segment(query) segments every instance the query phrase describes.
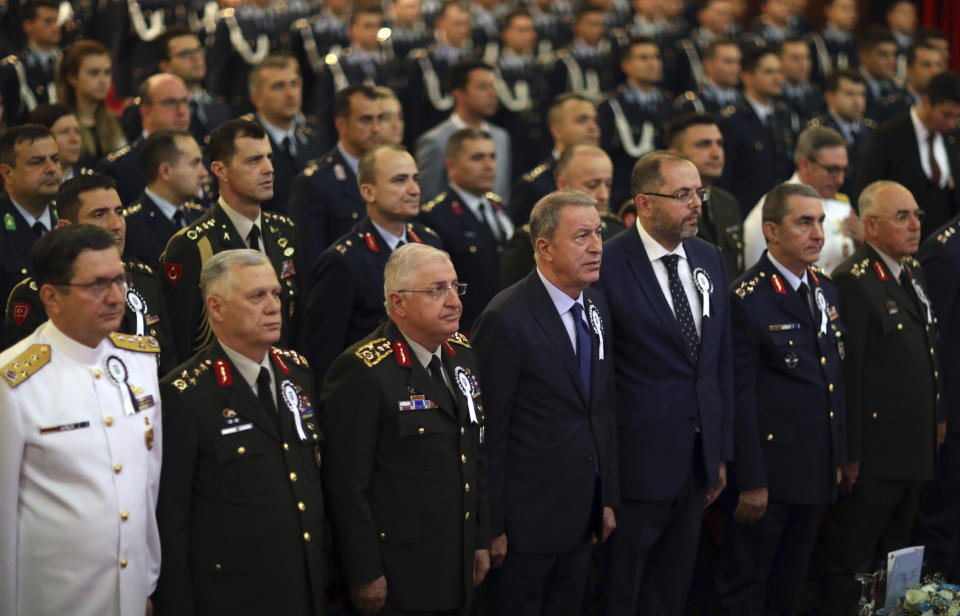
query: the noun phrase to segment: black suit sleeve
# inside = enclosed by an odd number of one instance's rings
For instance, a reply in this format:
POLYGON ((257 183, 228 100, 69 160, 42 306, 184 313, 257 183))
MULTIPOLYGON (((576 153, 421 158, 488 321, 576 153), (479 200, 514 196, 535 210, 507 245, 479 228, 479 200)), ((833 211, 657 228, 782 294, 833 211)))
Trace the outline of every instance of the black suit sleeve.
POLYGON ((190 538, 190 514, 198 436, 197 413, 179 391, 169 383, 162 383, 161 387, 163 426, 163 456, 157 512, 157 520, 161 542, 162 565, 157 587, 154 597, 157 616, 169 615, 188 616, 194 615, 193 586, 188 553, 190 538))
POLYGON ((863 428, 862 416, 863 412, 863 370, 871 317, 866 296, 861 285, 850 274, 843 274, 834 279, 840 298, 842 314, 854 316, 845 320, 847 327, 845 347, 844 374, 846 395, 847 441, 846 458, 848 462, 861 461, 863 448, 862 438, 863 428))
MULTIPOLYGON (((890 144, 885 144, 881 130, 874 130, 870 134, 860 156, 857 189, 858 193, 871 183, 878 180, 886 179, 891 175, 887 168, 888 161, 886 152, 890 144)), ((852 204, 857 209, 856 204, 852 204)))
POLYGON ((515 337, 511 335, 501 314, 496 311, 488 310, 483 312, 474 327, 471 345, 475 349, 482 386, 485 409, 485 445, 491 537, 497 537, 505 532, 504 495, 506 456, 510 430, 511 413, 522 367, 517 363, 523 354, 515 346, 515 337))

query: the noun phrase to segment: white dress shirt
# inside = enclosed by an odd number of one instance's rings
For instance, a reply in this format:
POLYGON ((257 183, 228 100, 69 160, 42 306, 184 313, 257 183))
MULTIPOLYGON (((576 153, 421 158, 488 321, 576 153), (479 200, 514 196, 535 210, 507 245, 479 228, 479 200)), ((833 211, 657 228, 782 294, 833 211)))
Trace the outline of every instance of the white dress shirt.
POLYGON ((269 376, 269 380, 272 391, 276 392, 276 386, 273 371, 269 359, 269 353, 265 355, 262 361, 258 363, 229 347, 224 342, 220 341, 221 346, 227 356, 237 369, 255 395, 259 395, 259 389, 257 381, 261 368, 266 368, 269 376))
MULTIPOLYGON (((930 147, 929 142, 930 132, 921 122, 917 113, 917 107, 913 106, 910 110, 910 116, 917 139, 917 143, 920 154, 921 165, 926 176, 932 181, 930 159, 930 147)), ((940 170, 939 187, 943 188, 948 185, 951 175, 951 170, 948 155, 942 134, 935 133, 933 143, 933 153, 940 170)))
POLYGON ((48 205, 39 218, 36 218, 10 197, 11 202, 16 210, 21 214, 27 222, 28 225, 31 229, 35 223, 39 221, 46 227, 46 231, 52 230, 55 224, 52 218, 51 209, 48 205))
POLYGON ((221 207, 239 234, 244 246, 250 248, 249 237, 250 232, 255 224, 260 229, 260 245, 259 250, 265 254, 263 226, 262 221, 262 213, 258 213, 256 220, 252 220, 231 207, 225 201, 221 195, 218 202, 221 207))
POLYGON ((698 336, 702 333, 702 307, 700 301, 700 294, 693 279, 692 270, 686 256, 682 242, 672 251, 668 251, 654 239, 638 221, 637 229, 662 292, 670 308, 676 314, 670 290, 667 268, 661 258, 667 255, 674 254, 679 256, 678 267, 678 274, 686 294, 698 336))

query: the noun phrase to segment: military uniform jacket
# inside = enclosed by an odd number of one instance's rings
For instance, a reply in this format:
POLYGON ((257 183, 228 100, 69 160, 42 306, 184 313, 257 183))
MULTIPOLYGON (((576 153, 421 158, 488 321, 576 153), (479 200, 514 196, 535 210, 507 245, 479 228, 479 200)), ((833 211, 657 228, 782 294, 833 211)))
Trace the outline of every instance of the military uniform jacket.
POLYGON ((736 403, 733 472, 737 489, 744 491, 765 487, 773 500, 803 504, 827 503, 834 497, 836 488, 836 469, 845 463, 845 403, 842 370, 845 330, 838 311, 839 302, 836 288, 822 271, 809 267, 806 281, 811 293, 825 301, 822 314, 814 318, 803 297, 793 290, 764 252, 762 258, 732 285, 731 305, 736 403))
MULTIPOLYGON (((295 154, 291 155, 290 151, 282 144, 274 142, 273 136, 268 132, 268 136, 273 153, 272 163, 274 168, 274 193, 272 198, 261 205, 265 209, 282 214, 286 214, 290 211, 289 204, 291 197, 291 185, 298 174, 314 159, 321 157, 329 146, 325 130, 318 126, 307 122, 298 122, 295 129, 296 141, 294 145, 295 154)), ((255 116, 249 119, 259 121, 259 116, 255 116)))
POLYGON ((300 259, 304 271, 310 272, 322 251, 350 231, 366 213, 366 206, 360 194, 356 176, 338 149, 334 147, 322 159, 313 161, 295 177, 288 205, 289 216, 296 223, 303 249, 300 259))
MULTIPOLYGON (((860 474, 865 477, 910 481, 928 481, 934 478, 936 426, 938 410, 938 370, 935 352, 935 324, 927 322, 927 312, 909 297, 872 247, 865 243, 833 272, 843 312, 857 317, 848 319, 844 371, 847 390, 847 457, 849 461, 861 461, 860 474)), ((926 286, 918 263, 910 257, 903 266, 922 290, 926 286)))
POLYGON ((610 203, 621 203, 630 198, 630 175, 637 159, 649 152, 667 148, 665 131, 673 112, 669 97, 657 90, 648 102, 642 103, 636 100, 626 86, 620 86, 615 94, 597 105, 597 121, 601 132, 600 145, 610 156, 614 167, 614 174, 610 197, 610 203))
POLYGON ((752 106, 745 100, 738 105, 724 110, 720 126, 724 139, 725 162, 723 175, 717 183, 736 197, 742 208, 748 208, 741 213, 745 216, 758 199, 775 186, 789 177, 794 167, 793 156, 794 138, 792 113, 783 102, 774 102, 774 111, 764 124, 756 114, 752 106))
POLYGON ((422 366, 395 325, 390 320, 339 356, 327 373, 321 397, 321 426, 327 439, 323 475, 333 531, 343 561, 346 580, 352 586, 386 576, 389 602, 399 609, 413 611, 453 610, 466 604, 472 590, 474 551, 490 547, 485 475, 486 458, 482 448, 484 412, 475 358, 464 336, 457 334, 442 345, 442 363, 452 388, 444 392, 422 366))
POLYGON ((197 614, 322 614, 324 505, 320 472, 322 439, 319 432, 311 374, 305 360, 295 352, 272 348, 269 353, 274 379, 276 410, 265 408, 217 340, 161 380, 166 438, 157 515, 164 561, 156 598, 158 614, 192 615, 197 614))
POLYGON ((519 178, 521 174, 535 165, 540 158, 552 148, 552 140, 544 128, 549 97, 549 85, 542 67, 533 55, 519 59, 518 55, 502 56, 497 42, 491 42, 487 49, 492 50, 485 60, 494 68, 495 89, 500 102, 498 111, 491 119, 492 123, 505 129, 511 136, 511 140, 516 143, 525 142, 525 147, 512 149, 511 180, 519 178))
POLYGON ((551 154, 545 161, 524 174, 514 183, 511 195, 509 211, 512 222, 517 228, 528 223, 531 212, 536 203, 543 197, 557 189, 555 174, 557 159, 551 154))
MULTIPOLYGON (((229 106, 202 90, 197 101, 191 98, 189 103, 190 109, 190 125, 189 130, 199 145, 203 147, 209 134, 220 125, 233 117, 232 112, 229 106)), ((139 103, 132 103, 125 108, 121 117, 121 124, 128 141, 133 142, 142 135, 143 131, 139 103)))
POLYGON ((609 313, 602 295, 591 287, 583 291, 584 316, 590 321, 590 383, 583 383, 577 356, 561 317, 535 269, 519 282, 498 294, 479 317, 472 340, 484 380, 491 529, 493 538, 506 533, 510 549, 529 554, 562 554, 576 549, 583 541, 593 514, 595 490, 599 489, 601 505, 612 507, 619 504, 617 440, 615 416, 613 355, 607 351, 612 345, 609 313))
POLYGON ((30 112, 38 105, 56 100, 56 93, 51 91, 54 83, 54 73, 55 65, 47 65, 45 58, 27 48, 16 55, 7 56, 0 61, 0 94, 4 103, 6 125, 13 126, 25 123, 30 112))
POLYGON ((146 172, 143 165, 142 149, 145 140, 142 136, 134 142, 104 157, 95 167, 95 172, 105 174, 114 179, 117 185, 117 191, 122 203, 126 205, 133 203, 142 193, 147 184, 146 172))
POLYGON ((160 544, 155 515, 161 464, 161 408, 154 352, 158 347, 153 339, 112 334, 93 348, 72 340, 47 321, 35 333, 0 355, 0 409, 0 586, 0 613, 27 616, 82 614, 143 615, 148 596, 153 592, 160 569, 160 544))
POLYGON ((556 58, 550 71, 550 90, 553 97, 568 91, 581 94, 598 99, 615 88, 620 78, 614 46, 608 39, 602 39, 591 53, 583 53, 574 45, 557 51, 556 58))
MULTIPOLYGON (((305 336, 302 346, 307 353, 317 382, 321 382, 327 369, 346 348, 372 332, 386 317, 384 306, 384 268, 392 252, 369 218, 365 217, 348 233, 335 244, 324 251, 311 272, 310 293, 303 325, 305 336)), ((424 243, 439 248, 443 247, 437 233, 417 222, 409 222, 406 227, 407 242, 424 243)))
MULTIPOLYGON (((446 190, 421 208, 419 220, 437 232, 443 243, 444 248, 450 255, 459 280, 468 284, 468 292, 462 297, 463 309, 460 324, 461 329, 469 331, 475 318, 479 315, 487 303, 499 290, 499 279, 500 265, 506 237, 501 228, 501 240, 496 239, 485 220, 478 219, 467 206, 460 202, 461 197, 448 185, 446 190)), ((486 194, 498 215, 506 216, 498 204, 499 198, 492 193, 486 194)))
MULTIPOLYGON (((160 282, 151 268, 144 264, 128 260, 123 263, 125 272, 129 275, 132 283, 126 292, 125 314, 118 329, 119 333, 150 336, 157 340, 160 346, 158 360, 159 374, 165 374, 177 365, 178 360, 169 326, 168 315, 160 282)), ((27 277, 14 288, 7 301, 8 309, 4 320, 2 344, 4 348, 17 342, 30 334, 47 319, 44 306, 40 299, 37 284, 31 277, 27 277)))
POLYGON ((448 119, 453 109, 454 101, 447 87, 447 73, 457 61, 471 55, 466 50, 455 59, 437 51, 435 46, 425 49, 415 49, 407 55, 405 72, 407 76, 406 85, 398 94, 403 106, 405 122, 404 144, 412 151, 419 137, 437 125, 448 119))
POLYGON ((808 33, 806 37, 809 43, 813 65, 812 74, 819 83, 823 83, 834 70, 847 68, 856 69, 859 64, 856 41, 853 34, 827 28, 819 32, 808 33))
POLYGON ((744 251, 744 238, 742 226, 742 216, 739 204, 734 196, 719 187, 711 186, 709 201, 703 205, 703 213, 698 230, 698 237, 715 245, 719 248, 725 264, 727 274, 731 282, 745 270, 744 251))
MULTIPOLYGON (((156 204, 146 193, 142 193, 137 201, 124 208, 124 215, 126 223, 126 240, 123 255, 128 259, 136 260, 154 267, 159 267, 160 257, 169 240, 179 229, 159 208, 156 204)), ((191 226, 206 210, 193 202, 185 202, 182 206, 186 223, 191 226)))
POLYGON ((960 217, 954 217, 948 224, 934 232, 922 245, 918 254, 926 278, 930 301, 939 320, 938 327, 939 345, 937 349, 942 371, 947 377, 942 380, 942 393, 941 406, 949 430, 955 433, 960 430, 960 379, 951 377, 960 373, 960 307, 960 240, 956 236, 960 227, 960 217))
MULTIPOLYGON (((34 231, 28 226, 27 222, 14 206, 8 194, 4 191, 0 195, 0 217, 3 223, 0 232, 0 298, 3 298, 4 305, 12 290, 23 278, 29 275, 31 270, 30 257, 31 249, 38 238, 34 231)), ((55 209, 52 213, 52 218, 55 225, 57 219, 55 209)))
MULTIPOLYGON (((198 285, 202 266, 210 257, 224 250, 246 248, 244 241, 218 203, 192 225, 181 230, 171 238, 161 258, 163 290, 167 304, 170 308, 169 321, 178 357, 188 357, 208 344, 213 339, 198 285)), ((295 225, 288 218, 262 210, 262 245, 275 270, 280 283, 283 324, 279 345, 288 346, 296 340, 295 305, 298 293, 295 259, 297 242, 295 225)))

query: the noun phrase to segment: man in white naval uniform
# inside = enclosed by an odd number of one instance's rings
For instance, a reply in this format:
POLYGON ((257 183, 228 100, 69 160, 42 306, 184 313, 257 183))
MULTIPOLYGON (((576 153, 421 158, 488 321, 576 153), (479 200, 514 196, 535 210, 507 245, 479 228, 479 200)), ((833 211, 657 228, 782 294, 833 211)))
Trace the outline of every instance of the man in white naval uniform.
MULTIPOLYGON (((842 185, 848 168, 846 141, 840 133, 831 128, 820 126, 810 126, 799 134, 794 157, 797 170, 785 183, 801 183, 809 185, 817 191, 824 209, 825 219, 823 224, 824 242, 817 265, 828 272, 832 271, 862 243, 862 227, 848 197, 838 191, 842 185)), ((762 228, 762 210, 765 199, 764 194, 744 220, 744 251, 745 263, 748 268, 756 263, 766 248, 766 241, 762 228)))
POLYGON ((148 597, 153 592, 159 572, 160 550, 155 513, 161 458, 161 413, 156 356, 159 346, 153 338, 113 333, 123 317, 125 276, 117 243, 106 230, 88 225, 73 225, 49 232, 37 241, 32 254, 33 270, 49 320, 29 336, 0 355, 0 615, 56 615, 138 616, 151 611, 148 597))

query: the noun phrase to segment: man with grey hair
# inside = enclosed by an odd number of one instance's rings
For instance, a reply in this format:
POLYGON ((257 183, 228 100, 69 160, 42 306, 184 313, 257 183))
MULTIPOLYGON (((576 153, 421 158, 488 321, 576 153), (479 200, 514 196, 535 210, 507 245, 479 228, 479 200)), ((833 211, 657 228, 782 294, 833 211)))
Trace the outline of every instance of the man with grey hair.
POLYGON ((921 486, 935 477, 937 446, 945 434, 945 424, 940 423, 938 359, 936 355, 936 321, 929 302, 923 271, 912 255, 918 250, 924 216, 910 190, 893 181, 876 181, 860 193, 859 208, 864 224, 865 243, 833 272, 844 313, 857 316, 846 321, 844 370, 847 392, 847 462, 842 468, 841 498, 834 509, 822 550, 826 579, 824 615, 850 614, 859 594, 853 574, 873 571, 876 562, 890 551, 910 545, 910 534, 916 514, 921 486))
POLYGON ((375 329, 385 318, 383 298, 384 268, 390 256, 398 247, 408 243, 425 243, 439 248, 442 242, 433 230, 413 220, 420 210, 420 192, 417 167, 413 158, 402 145, 378 145, 365 154, 358 165, 360 193, 366 203, 367 215, 346 234, 324 251, 308 273, 310 294, 306 309, 303 346, 313 370, 316 383, 321 383, 326 370, 343 350, 375 329))
POLYGON ((166 433, 173 436, 164 449, 157 514, 163 558, 156 597, 157 614, 255 613, 322 614, 325 556, 323 549, 324 501, 321 486, 321 444, 312 379, 306 360, 295 352, 274 347, 282 332, 281 287, 269 257, 254 249, 237 249, 218 252, 204 263, 199 282, 215 340, 160 381, 166 433))
POLYGON ((327 438, 323 476, 333 531, 353 607, 362 614, 468 614, 474 587, 482 582, 489 567, 489 526, 483 445, 485 413, 474 356, 466 337, 458 332, 461 309, 460 296, 465 290, 447 253, 425 244, 408 244, 393 251, 384 270, 384 292, 388 321, 339 356, 326 374, 321 395, 323 431, 327 438))
POLYGON ((733 284, 731 297, 736 405, 734 455, 728 475, 730 490, 721 500, 728 538, 716 575, 716 597, 725 615, 796 613, 822 516, 828 504, 835 499, 840 466, 846 462, 844 433, 845 407, 842 368, 844 345, 836 286, 813 264, 818 260, 824 238, 824 211, 817 191, 805 184, 783 183, 770 190, 763 205, 763 227, 769 249, 733 284))
MULTIPOLYGON (((862 231, 860 221, 851 205, 848 196, 838 192, 843 183, 848 166, 847 143, 841 134, 832 128, 820 126, 812 126, 805 129, 799 136, 794 154, 796 170, 786 183, 801 183, 813 187, 818 193, 825 215, 823 226, 824 242, 817 265, 829 272, 852 253, 862 241, 862 231)), ((755 264, 767 246, 762 215, 765 195, 756 204, 744 221, 744 251, 747 264, 755 264)))
POLYGON ((544 197, 535 205, 530 218, 530 235, 537 266, 525 278, 496 295, 477 320, 473 338, 485 384, 488 466, 493 566, 504 566, 499 581, 498 614, 581 615, 593 542, 605 541, 616 525, 613 507, 618 504, 619 486, 615 435, 613 358, 611 354, 610 317, 603 295, 589 286, 599 279, 602 245, 602 224, 594 198, 575 190, 559 190, 544 197))
POLYGON ((617 333, 611 350, 616 364, 616 395, 621 505, 616 509, 617 529, 610 539, 605 613, 611 616, 646 612, 678 615, 683 612, 695 563, 703 510, 725 487, 726 463, 733 455, 733 364, 726 274, 723 259, 716 247, 696 237, 703 201, 709 197, 695 165, 679 154, 657 150, 639 159, 632 173, 631 188, 638 215, 636 225, 606 242, 598 286, 603 292, 611 312, 612 329, 617 333))

